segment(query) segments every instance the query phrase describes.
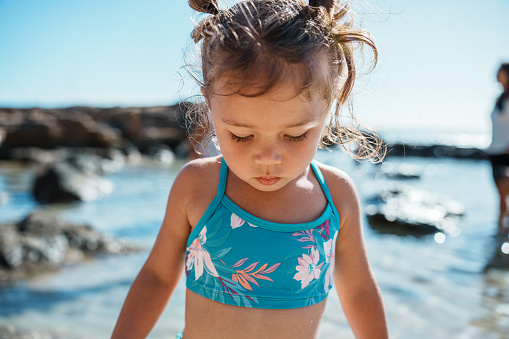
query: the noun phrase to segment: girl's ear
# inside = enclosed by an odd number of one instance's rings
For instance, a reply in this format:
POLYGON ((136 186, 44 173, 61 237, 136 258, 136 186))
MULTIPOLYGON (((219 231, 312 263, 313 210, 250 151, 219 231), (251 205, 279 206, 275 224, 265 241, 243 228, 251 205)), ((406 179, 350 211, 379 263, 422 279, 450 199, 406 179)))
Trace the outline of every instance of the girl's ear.
POLYGON ((201 86, 201 88, 200 89, 202 94, 205 98, 208 103, 209 99, 204 87, 205 86, 201 86))

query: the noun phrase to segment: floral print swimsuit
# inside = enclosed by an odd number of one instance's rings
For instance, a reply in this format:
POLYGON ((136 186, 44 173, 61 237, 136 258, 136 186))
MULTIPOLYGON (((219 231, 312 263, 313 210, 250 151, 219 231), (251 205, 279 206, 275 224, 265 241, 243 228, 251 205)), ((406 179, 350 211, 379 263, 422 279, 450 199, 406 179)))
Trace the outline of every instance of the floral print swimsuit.
POLYGON ((339 216, 321 172, 316 164, 312 161, 311 166, 328 201, 328 205, 322 215, 315 221, 297 224, 274 223, 256 217, 241 209, 224 194, 228 169, 227 165, 223 158, 221 165, 221 169, 217 195, 211 203, 197 225, 190 234, 187 244, 185 263, 186 275, 186 286, 192 291, 207 298, 226 304, 247 307, 271 309, 286 309, 304 307, 318 303, 325 299, 332 286, 332 276, 335 258, 335 247, 339 226, 339 216))

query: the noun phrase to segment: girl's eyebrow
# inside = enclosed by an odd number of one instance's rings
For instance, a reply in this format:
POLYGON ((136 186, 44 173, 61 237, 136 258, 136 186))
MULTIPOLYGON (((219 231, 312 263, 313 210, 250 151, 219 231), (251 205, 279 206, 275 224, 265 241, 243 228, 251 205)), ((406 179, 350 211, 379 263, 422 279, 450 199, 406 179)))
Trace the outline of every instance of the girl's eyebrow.
MULTIPOLYGON (((316 125, 316 122, 317 123, 315 118, 311 118, 306 120, 285 126, 284 129, 287 129, 296 127, 300 127, 310 125, 316 125)), ((250 128, 254 128, 255 126, 238 122, 234 120, 230 119, 221 119, 222 122, 228 125, 237 127, 250 128)))

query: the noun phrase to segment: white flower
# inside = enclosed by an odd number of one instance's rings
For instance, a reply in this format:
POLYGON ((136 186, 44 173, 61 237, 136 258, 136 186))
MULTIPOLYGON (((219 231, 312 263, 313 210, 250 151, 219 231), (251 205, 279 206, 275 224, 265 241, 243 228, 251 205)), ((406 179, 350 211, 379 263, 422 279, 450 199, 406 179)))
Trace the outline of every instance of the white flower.
POLYGON ((335 245, 338 233, 336 230, 333 238, 329 240, 323 244, 326 263, 330 263, 325 274, 325 281, 324 286, 326 291, 329 291, 332 285, 334 265, 335 265, 335 245))
POLYGON ((191 244, 187 249, 189 253, 186 259, 186 270, 191 270, 194 265, 195 271, 195 281, 203 274, 204 265, 205 263, 205 268, 208 273, 215 277, 218 277, 218 274, 211 259, 210 255, 206 249, 201 246, 207 241, 206 234, 207 230, 205 226, 198 236, 191 244))
POLYGON ((231 219, 231 225, 232 229, 234 229, 243 225, 245 221, 233 213, 232 212, 231 219))
POLYGON ((305 288, 313 279, 318 279, 320 275, 323 264, 318 265, 319 257, 319 253, 317 249, 313 248, 312 247, 310 255, 303 254, 303 256, 298 258, 299 265, 295 267, 298 272, 294 276, 295 280, 301 281, 301 289, 305 288))

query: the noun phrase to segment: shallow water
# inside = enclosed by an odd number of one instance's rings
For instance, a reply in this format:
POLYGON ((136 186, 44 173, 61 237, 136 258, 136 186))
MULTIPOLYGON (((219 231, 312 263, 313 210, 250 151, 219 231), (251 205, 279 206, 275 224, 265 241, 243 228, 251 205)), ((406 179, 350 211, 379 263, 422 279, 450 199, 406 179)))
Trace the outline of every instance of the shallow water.
MULTIPOLYGON (((467 213, 460 223, 461 233, 457 237, 446 236, 444 243, 436 242, 434 235, 418 237, 383 234, 372 230, 364 219, 366 246, 373 271, 382 291, 392 338, 509 338, 509 270, 484 270, 499 243, 495 237, 497 202, 488 162, 447 159, 389 158, 385 162, 392 164, 409 163, 418 165, 423 172, 423 179, 406 182, 426 190, 446 195, 462 203, 467 213)), ((71 221, 87 222, 102 231, 132 239, 146 247, 146 251, 125 256, 101 257, 83 264, 66 267, 56 274, 43 276, 33 280, 0 290, 0 325, 10 324, 51 333, 67 338, 107 338, 111 332, 130 284, 143 263, 154 240, 164 214, 167 195, 177 172, 183 163, 176 163, 173 167, 128 166, 121 171, 107 176, 115 185, 114 193, 100 201, 50 207, 52 211, 71 221)), ((25 215, 36 206, 28 192, 33 175, 31 170, 0 165, 0 222, 15 221, 25 215)), ((320 151, 317 155, 317 160, 339 167, 351 175, 357 186, 362 201, 391 182, 376 175, 376 166, 366 163, 357 165, 338 149, 332 152, 320 151)), ((150 338, 170 338, 180 331, 184 324, 184 285, 182 281, 150 338)), ((338 296, 331 292, 319 338, 354 338, 339 305, 338 296)))

